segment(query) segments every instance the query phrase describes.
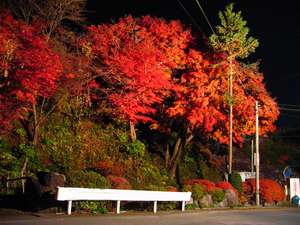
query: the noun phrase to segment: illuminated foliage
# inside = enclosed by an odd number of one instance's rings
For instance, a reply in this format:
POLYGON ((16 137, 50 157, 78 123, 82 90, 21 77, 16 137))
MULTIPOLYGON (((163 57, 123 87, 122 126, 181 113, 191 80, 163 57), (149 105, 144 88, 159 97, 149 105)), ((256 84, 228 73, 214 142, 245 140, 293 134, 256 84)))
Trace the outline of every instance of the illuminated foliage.
MULTIPOLYGON (((177 91, 177 98, 174 104, 169 110, 169 116, 179 116, 187 118, 192 129, 200 129, 203 133, 219 142, 224 144, 228 143, 228 132, 229 128, 227 102, 227 91, 228 85, 227 66, 223 64, 217 65, 222 60, 221 56, 205 57, 199 52, 192 50, 189 54, 188 63, 190 71, 184 74, 178 84, 182 87, 177 91)), ((279 115, 278 107, 274 99, 269 95, 263 83, 263 75, 253 68, 243 66, 235 62, 237 69, 237 74, 238 78, 234 80, 234 90, 235 96, 234 100, 235 108, 233 116, 235 123, 233 130, 233 135, 235 143, 239 144, 243 143, 243 136, 255 134, 255 100, 260 101, 260 108, 259 112, 260 118, 260 134, 262 135, 275 130, 274 123, 277 119, 279 115)))
POLYGON ((162 103, 164 97, 168 95, 172 86, 171 81, 171 69, 179 65, 184 63, 184 50, 190 37, 188 32, 184 32, 180 23, 175 21, 169 23, 161 19, 156 19, 149 17, 143 17, 139 19, 135 19, 130 16, 120 20, 117 24, 107 24, 96 26, 92 26, 88 28, 89 35, 83 43, 83 48, 88 55, 98 61, 98 66, 104 66, 107 72, 100 76, 104 84, 110 103, 118 109, 117 114, 124 119, 135 123, 139 121, 143 122, 152 121, 151 117, 156 111, 154 104, 162 103))
POLYGON ((62 73, 62 66, 60 62, 59 56, 54 53, 50 48, 43 37, 39 33, 37 29, 22 22, 14 20, 8 12, 0 14, 0 71, 1 83, 0 98, 1 102, 0 107, 0 125, 7 127, 11 121, 17 118, 23 118, 28 111, 31 111, 33 106, 37 104, 39 98, 48 98, 54 94, 57 88, 57 84, 62 73))
MULTIPOLYGON (((260 192, 262 200, 268 203, 276 203, 284 200, 285 199, 285 195, 284 188, 277 183, 276 181, 269 179, 260 179, 260 192)), ((256 192, 256 183, 255 179, 248 179, 243 185, 243 189, 245 193, 254 195, 256 192)))

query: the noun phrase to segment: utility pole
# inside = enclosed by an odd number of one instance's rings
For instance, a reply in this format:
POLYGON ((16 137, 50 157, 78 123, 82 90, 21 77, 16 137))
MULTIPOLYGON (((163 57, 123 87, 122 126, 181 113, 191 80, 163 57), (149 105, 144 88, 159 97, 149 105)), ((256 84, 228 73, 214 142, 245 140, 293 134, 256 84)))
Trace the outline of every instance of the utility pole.
POLYGON ((255 158, 256 162, 256 205, 259 206, 260 204, 260 198, 259 194, 260 190, 259 177, 259 107, 258 102, 257 100, 255 104, 256 120, 256 160, 255 158))
POLYGON ((232 85, 233 79, 233 65, 232 60, 230 57, 229 64, 229 107, 230 111, 229 120, 229 149, 228 154, 229 166, 228 171, 230 176, 232 173, 232 164, 233 146, 233 83, 232 85))

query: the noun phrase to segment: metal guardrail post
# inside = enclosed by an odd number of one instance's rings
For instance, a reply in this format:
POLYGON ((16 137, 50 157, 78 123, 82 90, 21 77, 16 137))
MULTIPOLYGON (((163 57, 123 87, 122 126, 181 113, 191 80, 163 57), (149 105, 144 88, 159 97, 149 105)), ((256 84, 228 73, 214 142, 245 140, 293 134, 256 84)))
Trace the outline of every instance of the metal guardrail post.
POLYGON ((70 201, 72 200, 68 201, 68 213, 67 211, 68 215, 71 215, 72 205, 72 201, 70 201))
POLYGON ((120 202, 122 201, 118 200, 117 203, 117 214, 120 214, 120 202))
POLYGON ((155 214, 157 211, 157 201, 154 201, 154 207, 153 210, 155 214))
POLYGON ((185 201, 183 201, 182 204, 182 211, 185 211, 185 201))

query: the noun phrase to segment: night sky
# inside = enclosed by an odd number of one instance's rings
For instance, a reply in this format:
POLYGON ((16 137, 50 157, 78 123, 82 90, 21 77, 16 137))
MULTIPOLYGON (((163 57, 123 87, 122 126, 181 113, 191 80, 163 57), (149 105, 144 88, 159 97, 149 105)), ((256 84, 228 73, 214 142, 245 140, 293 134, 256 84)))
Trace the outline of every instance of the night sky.
MULTIPOLYGON (((281 111, 281 116, 278 122, 279 127, 300 127, 300 61, 300 8, 297 0, 273 1, 251 0, 230 1, 218 0, 198 0, 206 14, 213 27, 219 24, 218 11, 224 9, 225 5, 231 2, 235 2, 235 10, 240 10, 250 29, 250 35, 257 38, 260 44, 256 52, 249 57, 249 62, 261 61, 261 71, 265 76, 265 81, 268 90, 272 96, 276 98, 281 107, 290 108, 298 108, 299 111, 281 111), (291 105, 297 105, 292 107, 291 105)), ((192 26, 194 31, 200 30, 207 36, 211 36, 211 31, 195 0, 180 0, 181 3, 196 22, 198 25, 197 27, 190 17, 179 4, 179 0, 110 0, 105 2, 97 0, 88 0, 89 17, 95 23, 116 21, 121 17, 130 14, 134 16, 149 15, 171 19, 177 19, 192 26)))

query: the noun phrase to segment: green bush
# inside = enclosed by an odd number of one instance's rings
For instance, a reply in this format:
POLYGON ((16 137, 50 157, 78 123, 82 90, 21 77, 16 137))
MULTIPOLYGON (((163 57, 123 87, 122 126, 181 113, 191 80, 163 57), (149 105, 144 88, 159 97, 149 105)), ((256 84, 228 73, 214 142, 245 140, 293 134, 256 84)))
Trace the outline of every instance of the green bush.
POLYGON ((109 182, 106 179, 106 178, 101 175, 100 174, 93 171, 83 170, 79 171, 74 171, 67 174, 67 184, 70 186, 78 187, 91 188, 109 188, 110 186, 109 182))
POLYGON ((138 140, 134 140, 136 141, 125 144, 125 150, 128 155, 134 157, 138 159, 141 158, 143 158, 145 153, 145 147, 144 143, 138 140))
POLYGON ((175 202, 158 202, 158 210, 173 210, 177 208, 177 203, 175 202))
POLYGON ((80 201, 79 204, 79 208, 83 210, 85 210, 91 213, 96 214, 98 213, 105 214, 108 212, 106 205, 106 202, 100 201, 80 201))
MULTIPOLYGON (((110 186, 109 182, 106 179, 106 178, 99 174, 93 171, 83 170, 82 171, 78 171, 70 172, 67 176, 67 184, 70 186, 78 187, 91 188, 109 188, 110 186)), ((99 213, 107 213, 107 209, 108 205, 106 202, 102 201, 80 201, 79 204, 79 209, 85 210, 89 212, 94 214, 99 213)))
POLYGON ((183 186, 183 187, 182 191, 187 192, 192 192, 193 204, 189 204, 187 205, 187 209, 194 209, 200 207, 202 207, 201 206, 200 202, 202 198, 203 198, 205 194, 204 190, 202 186, 198 184, 193 184, 195 185, 187 185, 183 186))
POLYGON ((154 165, 150 163, 145 161, 143 165, 142 164, 140 169, 139 167, 140 184, 138 185, 141 185, 140 188, 150 190, 154 190, 161 191, 165 190, 167 186, 172 185, 169 178, 166 170, 160 169, 154 165))
POLYGON ((204 194, 204 190, 202 186, 198 184, 196 184, 192 186, 192 196, 193 200, 197 201, 199 203, 203 197, 205 193, 204 194))
POLYGON ((221 189, 217 188, 212 191, 210 193, 212 197, 214 203, 218 203, 223 201, 225 196, 225 192, 221 189))
POLYGON ((240 175, 236 172, 231 172, 233 173, 229 176, 229 180, 233 187, 238 190, 239 193, 242 193, 243 190, 242 185, 242 179, 240 175))

